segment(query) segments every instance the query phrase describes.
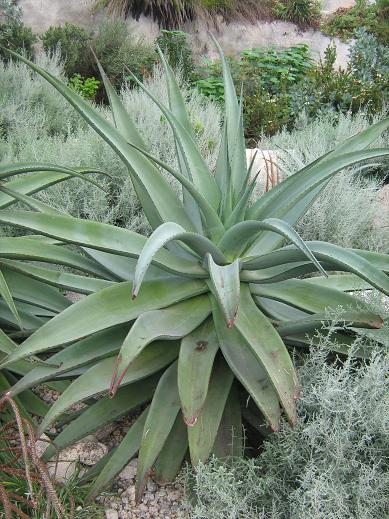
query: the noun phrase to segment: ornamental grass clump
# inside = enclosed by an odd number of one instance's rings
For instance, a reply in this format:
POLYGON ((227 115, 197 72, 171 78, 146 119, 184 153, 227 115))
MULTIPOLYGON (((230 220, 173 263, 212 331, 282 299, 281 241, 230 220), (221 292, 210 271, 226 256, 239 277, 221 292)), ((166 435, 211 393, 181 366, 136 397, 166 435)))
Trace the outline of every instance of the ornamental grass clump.
MULTIPOLYGON (((0 238, 0 267, 13 282, 7 301, 20 311, 21 333, 10 319, 5 331, 19 338, 20 343, 1 364, 1 369, 12 370, 15 363, 30 357, 36 358, 36 365, 6 393, 11 397, 47 380, 66 379, 68 386, 44 417, 38 432, 43 433, 58 419, 68 423, 54 440, 55 448, 63 448, 119 417, 142 410, 120 445, 105 456, 84 478, 96 478, 88 495, 93 498, 138 452, 136 495, 139 500, 150 473, 161 483, 174 479, 187 455, 195 466, 213 454, 220 457, 243 455, 242 420, 266 421, 270 429, 278 431, 281 415, 295 426, 300 386, 288 347, 309 345, 329 320, 336 329, 332 336, 334 351, 347 354, 356 335, 368 334, 382 342, 384 319, 365 302, 347 292, 373 287, 389 295, 389 257, 383 254, 347 249, 324 242, 304 242, 293 228, 331 178, 342 169, 356 163, 389 155, 389 148, 366 149, 389 125, 389 119, 379 122, 284 181, 251 204, 256 177, 252 164, 247 168, 241 105, 237 98, 228 66, 219 48, 224 73, 225 103, 224 127, 215 171, 210 170, 197 147, 185 104, 172 71, 161 54, 169 91, 169 106, 160 102, 143 84, 139 84, 159 108, 173 131, 179 167, 173 168, 151 153, 102 69, 101 73, 114 115, 114 125, 66 85, 26 59, 19 57, 58 90, 123 160, 153 233, 147 238, 129 230, 97 222, 73 218, 30 196, 50 184, 76 176, 97 184, 88 174, 95 171, 39 163, 2 166, 1 179, 21 173, 31 173, 2 185, 0 220, 3 224, 19 226, 34 234, 16 238, 0 238), (38 291, 49 286, 88 295, 62 311, 52 297, 38 291), (71 266, 71 272, 48 269, 43 263, 71 266), (182 188, 182 195, 168 183, 165 174, 174 178, 182 188), (25 204, 30 210, 5 209, 16 201, 25 204), (74 404, 86 402, 81 412, 71 414, 74 404), (36 288, 28 292, 24 280, 33 279, 36 288), (328 317, 328 309, 342 307, 335 317, 328 317), (246 402, 254 404, 254 412, 247 413, 246 402)), ((48 459, 56 452, 50 445, 43 456, 48 459)), ((361 347, 355 355, 368 356, 369 350, 361 347)), ((9 285, 2 283, 2 295, 9 285)))

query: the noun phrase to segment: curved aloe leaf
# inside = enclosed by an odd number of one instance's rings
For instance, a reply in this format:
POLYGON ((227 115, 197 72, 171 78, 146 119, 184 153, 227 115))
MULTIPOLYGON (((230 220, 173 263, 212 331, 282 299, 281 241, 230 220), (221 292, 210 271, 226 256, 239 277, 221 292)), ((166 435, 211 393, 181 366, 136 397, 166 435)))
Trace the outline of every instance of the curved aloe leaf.
MULTIPOLYGON (((281 235, 292 242, 307 258, 315 264, 319 271, 327 275, 309 248, 294 229, 280 219, 271 218, 259 222, 248 220, 237 224, 226 232, 219 244, 220 248, 226 253, 234 257, 241 255, 245 249, 253 239, 253 235, 264 230, 273 232, 281 235)), ((256 262, 254 257, 253 262, 256 262)))
POLYGON ((22 329, 23 325, 17 308, 7 282, 5 278, 1 269, 0 270, 0 295, 7 306, 13 315, 20 329, 22 329))
POLYGON ((190 133, 178 120, 169 109, 166 108, 152 93, 149 89, 132 74, 133 78, 141 89, 148 95, 159 108, 167 120, 172 129, 177 144, 181 152, 183 160, 184 160, 191 180, 203 198, 205 198, 216 211, 219 207, 221 195, 217 184, 203 157, 201 155, 190 133))
POLYGON ((56 289, 47 285, 47 284, 32 279, 22 274, 14 272, 4 267, 3 266, 2 272, 3 278, 6 283, 13 298, 17 300, 50 310, 56 313, 58 313, 70 306, 70 301, 66 298, 56 289))
POLYGON ((101 267, 93 261, 77 253, 60 246, 27 237, 0 237, 0 258, 5 259, 9 259, 28 260, 67 266, 104 279, 110 279, 110 273, 101 267))
POLYGON ((90 501, 95 498, 126 465, 136 454, 140 447, 142 435, 149 408, 146 408, 133 424, 115 451, 104 465, 102 469, 98 472, 98 476, 89 489, 86 500, 90 501))
POLYGON ((42 363, 38 366, 30 363, 30 370, 24 377, 17 381, 12 388, 9 396, 12 397, 27 389, 38 385, 58 377, 77 368, 89 365, 90 363, 99 361, 107 357, 112 357, 120 348, 128 332, 128 325, 122 325, 111 329, 91 335, 88 337, 69 346, 50 357, 50 364, 42 363))
MULTIPOLYGON (((306 242, 309 249, 315 254, 316 258, 333 266, 333 270, 344 270, 353 273, 363 279, 371 285, 387 295, 389 295, 389 277, 367 260, 360 255, 350 250, 328 243, 314 241, 316 242, 306 242)), ((263 257, 259 257, 243 262, 243 269, 255 269, 262 268, 268 264, 268 260, 272 257, 273 265, 276 257, 281 261, 297 261, 301 260, 301 254, 293 247, 289 246, 263 257)))
POLYGON ((178 387, 183 415, 183 419, 188 426, 193 426, 202 410, 208 391, 208 387, 215 356, 219 348, 218 340, 211 320, 207 320, 206 322, 182 339, 181 344, 178 362, 178 387))
MULTIPOLYGON (((57 174, 54 172, 46 172, 37 172, 28 174, 10 181, 5 184, 6 187, 14 192, 26 195, 30 195, 45 189, 51 186, 69 179, 72 178, 69 174, 57 174)), ((16 203, 15 198, 4 193, 0 193, 0 209, 3 209, 16 203)), ((95 173, 95 169, 85 168, 74 168, 75 171, 82 175, 85 175, 91 173, 95 173)))
POLYGON ((184 458, 188 449, 188 438, 187 429, 180 414, 178 414, 174 424, 154 465, 154 479, 160 484, 165 484, 174 481, 181 468, 184 458))
POLYGON ((177 385, 177 363, 175 362, 166 370, 160 379, 148 412, 143 432, 139 453, 138 460, 136 484, 136 498, 138 503, 152 467, 163 447, 172 429, 179 411, 180 407, 177 385))
MULTIPOLYGON (((116 253, 123 256, 138 257, 148 239, 132 231, 97 222, 82 220, 68 216, 57 216, 27 211, 14 211, 6 210, 0 212, 0 222, 16 225, 71 243, 103 251, 116 253)), ((204 271, 198 263, 179 258, 164 249, 153 257, 153 261, 163 269, 184 275, 197 276, 202 274, 206 276, 204 271)))
POLYGON ((242 336, 247 342, 259 360, 267 374, 275 390, 289 420, 293 426, 296 422, 297 418, 295 400, 298 398, 299 392, 298 382, 296 372, 288 352, 282 340, 269 321, 255 305, 248 286, 242 285, 241 290, 241 302, 238 313, 235 326, 242 336))
POLYGON ((326 323, 331 322, 332 327, 338 323, 342 327, 370 328, 377 329, 381 328, 383 323, 382 319, 378 316, 373 314, 360 311, 344 311, 337 315, 335 320, 330 318, 328 314, 314 314, 308 318, 297 321, 283 323, 276 328, 280 336, 291 336, 314 331, 326 326, 326 323), (374 315, 375 319, 371 319, 374 315))
MULTIPOLYGON (((0 166, 0 180, 2 180, 16 175, 37 172, 47 172, 51 171, 55 173, 60 173, 65 174, 69 177, 79 178, 94 185, 100 189, 105 190, 105 188, 95 181, 82 174, 75 169, 64 167, 49 163, 41 163, 38 162, 34 163, 23 163, 0 166)), ((108 176, 108 174, 98 170, 88 168, 87 173, 96 173, 108 176)))
POLYGON ((370 320, 375 321, 377 317, 370 309, 369 305, 344 292, 334 289, 322 286, 315 285, 305 280, 294 279, 272 284, 255 284, 249 285, 252 295, 273 299, 310 313, 322 313, 328 310, 334 310, 338 307, 342 307, 346 310, 357 310, 370 311, 370 320))
POLYGON ((351 292, 368 290, 373 289, 371 285, 354 274, 332 274, 328 277, 317 276, 310 278, 306 278, 304 281, 308 282, 314 285, 318 285, 343 291, 344 292, 351 292))
POLYGON ((221 355, 215 361, 211 377, 208 388, 208 393, 202 411, 194 425, 188 429, 188 436, 191 461, 193 466, 197 466, 199 462, 205 462, 211 453, 217 434, 224 410, 234 377, 232 372, 221 355))
POLYGON ((143 280, 148 268, 159 251, 168 243, 173 240, 178 240, 183 242, 190 246, 202 259, 208 252, 218 261, 222 263, 225 262, 225 257, 211 241, 200 235, 193 233, 188 233, 179 225, 173 222, 169 222, 160 226, 159 228, 155 230, 147 240, 140 254, 136 268, 134 278, 134 283, 132 297, 136 298, 143 280))
POLYGON ((67 344, 87 336, 92 333, 98 332, 123 323, 129 323, 145 312, 160 309, 203 293, 207 290, 205 283, 198 281, 181 281, 146 283, 140 295, 135 302, 130 299, 131 289, 131 284, 126 282, 116 284, 91 295, 72 305, 39 329, 21 345, 18 349, 11 353, 2 367, 22 358, 67 344))
POLYGON ((36 211, 42 212, 46 214, 60 215, 64 215, 66 214, 54 208, 47 204, 27 195, 22 194, 17 192, 10 189, 4 185, 0 185, 0 190, 16 200, 23 203, 33 210, 36 211))
POLYGON ((65 84, 32 62, 12 51, 7 51, 13 56, 23 62, 40 75, 59 91, 96 132, 111 146, 129 168, 130 174, 147 217, 155 223, 157 218, 159 224, 165 221, 178 221, 188 230, 194 230, 192 225, 179 198, 160 172, 146 159, 138 152, 130 147, 123 136, 96 110, 86 101, 65 84))
POLYGON ((214 299, 212 300, 213 316, 221 350, 233 373, 246 389, 261 411, 273 430, 278 430, 281 411, 280 412, 279 400, 277 395, 264 368, 247 342, 236 328, 230 330, 225 327, 224 321, 219 307, 214 299))
POLYGON ((162 310, 158 310, 142 313, 135 322, 124 341, 119 353, 117 360, 117 365, 113 375, 110 390, 111 397, 114 396, 128 368, 145 347, 153 341, 160 339, 173 340, 180 339, 191 332, 205 320, 211 312, 210 302, 207 295, 201 295, 171 306, 162 310))
POLYGON ((56 452, 61 450, 83 438, 93 433, 99 429, 112 422, 119 419, 142 405, 151 399, 158 381, 158 376, 152 376, 123 388, 119 390, 114 400, 110 400, 108 396, 101 399, 91 405, 69 424, 63 430, 55 439, 53 443, 45 451, 43 457, 44 461, 48 461, 56 452))
POLYGON ((55 287, 83 294, 90 294, 112 285, 113 282, 74 274, 72 274, 58 270, 49 269, 22 262, 10 260, 0 260, 0 266, 4 265, 10 270, 17 272, 36 280, 55 287))
MULTIPOLYGON (((266 197, 255 203, 248 211, 248 217, 253 220, 262 219, 269 217, 281 217, 299 201, 320 185, 325 185, 325 182, 338 172, 345 168, 357 163, 374 158, 383 157, 389 155, 389 150, 384 148, 355 151, 341 155, 335 155, 317 163, 311 167, 305 168, 301 171, 289 177, 268 192, 266 197)), ((256 253, 254 244, 252 248, 252 253, 256 253)))
POLYGON ((144 150, 129 141, 131 146, 138 150, 157 164, 179 181, 193 199, 201 211, 207 232, 213 239, 218 240, 222 235, 224 231, 224 227, 217 213, 205 198, 201 194, 190 180, 180 173, 176 171, 165 162, 161 160, 144 150))
POLYGON ((207 261, 210 277, 209 285, 213 294, 218 302, 221 308, 226 320, 228 328, 232 328, 234 324, 239 305, 240 297, 240 260, 238 259, 229 265, 221 266, 218 265, 214 262, 212 257, 208 253, 207 257, 207 261))
MULTIPOLYGON (((115 357, 110 357, 98 362, 71 383, 49 410, 39 428, 39 435, 43 433, 55 420, 75 404, 81 402, 98 395, 107 393, 110 386, 110 383, 115 364, 115 357)), ((143 351, 141 355, 137 358, 128 370, 122 381, 122 387, 123 387, 146 378, 156 373, 174 361, 178 356, 179 345, 173 342, 160 341, 153 344, 143 351)))

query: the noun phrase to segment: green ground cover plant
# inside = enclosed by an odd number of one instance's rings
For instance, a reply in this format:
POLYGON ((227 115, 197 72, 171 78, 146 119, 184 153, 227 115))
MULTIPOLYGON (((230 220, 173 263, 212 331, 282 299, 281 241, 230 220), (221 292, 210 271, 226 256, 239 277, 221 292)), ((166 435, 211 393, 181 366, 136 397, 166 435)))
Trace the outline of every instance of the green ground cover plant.
MULTIPOLYGON (((29 195, 80 174, 87 182, 97 183, 91 172, 105 175, 94 168, 63 167, 50 163, 37 163, 2 165, 1 178, 13 178, 2 185, 1 224, 20 227, 35 235, 0 238, 0 254, 3 277, 2 293, 10 292, 1 313, 5 333, 21 342, 7 351, 0 369, 12 372, 14 364, 35 357, 38 363, 7 392, 7 397, 15 397, 39 383, 65 378, 69 385, 42 420, 37 434, 47 430, 54 421, 65 419, 68 424, 53 441, 59 450, 110 422, 137 409, 143 410, 120 444, 84 477, 95 479, 88 496, 95 497, 139 450, 136 490, 138 500, 153 466, 157 481, 173 480, 187 454, 194 466, 213 455, 243 455, 242 420, 257 423, 261 416, 271 429, 279 430, 281 415, 295 425, 300 386, 288 347, 315 344, 318 329, 326 336, 329 322, 337 329, 331 335, 333 351, 347 355, 357 336, 368 336, 379 342, 386 342, 385 315, 348 292, 371 287, 389 295, 388 255, 356 249, 347 249, 324 242, 304 242, 293 228, 335 174, 350 166, 389 155, 388 148, 368 148, 389 126, 387 118, 345 141, 250 204, 256 177, 246 163, 242 114, 228 66, 219 47, 223 67, 225 108, 223 132, 214 175, 199 151, 193 127, 176 79, 161 53, 169 91, 167 106, 140 82, 139 86, 157 106, 172 130, 177 153, 176 169, 152 154, 102 68, 100 72, 113 110, 113 125, 102 113, 58 79, 27 59, 13 54, 50 83, 106 142, 124 164, 153 233, 148 238, 130 230, 70 216, 29 195), (60 288, 88 295, 75 304, 65 303, 60 288), (22 331, 10 314, 12 304, 20 313, 22 331), (86 402, 81 413, 72 414, 73 404, 86 402), (43 264, 72 267, 72 271, 54 270, 43 264), (244 410, 249 396, 253 405, 251 418, 244 410), (15 209, 14 202, 24 204, 29 210, 15 209), (301 279, 301 275, 318 274, 311 279, 301 279), (167 175, 176 179, 173 185, 166 180, 167 175), (336 315, 327 310, 342 307, 336 315)), ((363 345, 352 354, 363 357, 370 353, 363 345)), ((51 457, 56 449, 48 447, 43 459, 51 457)))
POLYGON ((330 519, 365 519, 386 517, 389 512, 387 499, 388 475, 388 400, 386 396, 389 390, 387 372, 389 367, 387 353, 377 351, 369 362, 355 362, 350 358, 328 363, 328 352, 331 347, 330 338, 321 337, 321 349, 315 349, 308 355, 297 356, 298 372, 303 389, 298 405, 299 414, 304 418, 292 429, 285 423, 279 433, 266 437, 257 457, 249 460, 232 459, 223 464, 214 459, 189 474, 188 482, 197 495, 197 502, 192 502, 189 516, 193 519, 297 519, 303 518, 330 519))

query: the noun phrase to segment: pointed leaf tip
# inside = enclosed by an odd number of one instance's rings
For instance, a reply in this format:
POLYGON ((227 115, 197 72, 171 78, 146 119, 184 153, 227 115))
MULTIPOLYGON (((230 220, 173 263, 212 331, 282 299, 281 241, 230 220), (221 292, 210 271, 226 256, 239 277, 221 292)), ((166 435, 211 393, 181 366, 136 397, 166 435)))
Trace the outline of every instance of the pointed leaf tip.
POLYGON ((190 418, 188 418, 184 416, 184 420, 185 424, 189 427, 194 427, 196 425, 198 418, 198 416, 193 416, 190 418))

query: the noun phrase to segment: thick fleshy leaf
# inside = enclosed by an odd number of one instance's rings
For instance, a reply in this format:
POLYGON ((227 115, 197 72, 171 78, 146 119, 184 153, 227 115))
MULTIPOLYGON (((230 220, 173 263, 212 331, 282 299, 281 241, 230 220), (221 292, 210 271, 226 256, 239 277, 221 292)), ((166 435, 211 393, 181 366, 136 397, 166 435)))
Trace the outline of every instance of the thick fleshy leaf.
MULTIPOLYGON (((0 222, 16 225, 71 243, 125 256, 138 257, 146 242, 146 238, 132 231, 97 222, 82 220, 68 216, 57 216, 34 213, 30 211, 0 211, 0 222)), ((162 268, 171 272, 191 276, 198 276, 205 275, 203 270, 197 262, 188 261, 177 257, 166 250, 161 250, 153 257, 153 261, 162 268)))
POLYGON ((338 307, 349 310, 362 310, 365 312, 370 312, 370 320, 375 321, 377 317, 370 309, 369 305, 351 295, 338 290, 327 287, 315 285, 307 281, 298 279, 294 279, 272 284, 254 284, 250 285, 250 290, 253 295, 278 301, 310 313, 322 313, 328 311, 335 311, 338 307))
POLYGON ((136 268, 134 278, 134 283, 132 297, 137 297, 141 285, 148 268, 156 256, 167 243, 174 240, 178 240, 183 242, 192 248, 202 259, 209 253, 218 261, 222 263, 225 262, 225 257, 213 243, 205 237, 194 233, 188 233, 179 225, 173 222, 170 222, 162 225, 152 233, 145 243, 140 254, 136 268))
POLYGON ((210 286, 212 292, 219 304, 225 317, 228 329, 229 328, 233 327, 238 309, 240 298, 240 260, 238 259, 232 263, 224 266, 220 266, 215 263, 211 255, 207 255, 207 264, 210 276, 209 286, 210 286))
POLYGON ((193 230, 192 225, 179 198, 159 170, 155 167, 141 154, 129 146, 125 138, 95 109, 83 98, 62 82, 29 60, 11 51, 7 51, 13 56, 26 64, 50 83, 77 111, 88 123, 114 150, 128 167, 136 190, 146 215, 154 225, 169 221, 178 221, 188 230, 193 230))
POLYGON ((13 297, 17 300, 50 310, 56 313, 58 313, 70 306, 71 302, 56 289, 47 285, 47 284, 30 278, 26 276, 3 267, 2 271, 4 280, 5 280, 13 297))
POLYGON ((234 199, 235 199, 241 190, 247 171, 246 152, 242 127, 241 107, 239 105, 230 69, 220 46, 214 37, 211 35, 213 42, 219 53, 223 71, 224 87, 225 111, 225 116, 227 132, 228 147, 231 160, 231 181, 234 199))
MULTIPOLYGON (((70 179, 71 177, 67 174, 51 172, 46 172, 33 172, 11 181, 7 182, 5 186, 15 192, 26 195, 30 195, 36 193, 60 182, 70 179)), ((15 198, 2 192, 0 195, 0 209, 3 209, 16 203, 15 198)), ((95 172, 95 170, 87 168, 74 168, 79 174, 84 175, 95 172)))
POLYGON ((174 481, 179 472, 188 448, 188 440, 187 429, 183 421, 181 414, 179 413, 176 418, 175 422, 163 447, 155 463, 154 470, 154 479, 160 484, 165 484, 174 481))
POLYGON ((133 424, 119 445, 104 465, 104 467, 98 472, 98 476, 89 489, 86 500, 90 501, 98 495, 126 465, 136 454, 140 447, 142 435, 149 408, 146 408, 133 424))
POLYGON ((345 312, 339 312, 335 319, 329 318, 328 314, 315 314, 305 319, 283 323, 276 328, 280 336, 291 336, 315 331, 328 326, 329 322, 333 326, 339 325, 341 327, 371 328, 378 329, 382 327, 383 321, 379 316, 375 316, 375 320, 371 320, 372 314, 360 311, 343 311, 345 312))
MULTIPOLYGON (((167 120, 172 129, 177 144, 181 152, 183 160, 184 160, 191 180, 202 197, 206 199, 216 211, 220 203, 220 191, 216 182, 204 159, 201 155, 190 133, 173 114, 170 110, 165 107, 152 92, 133 75, 132 76, 138 85, 153 101, 159 108, 167 120)), ((178 222, 178 219, 172 221, 178 222)))
POLYGON ((6 260, 0 260, 0 265, 4 265, 10 270, 17 272, 36 280, 55 287, 83 294, 89 294, 98 291, 111 285, 113 282, 95 278, 73 274, 59 270, 55 270, 41 267, 20 261, 6 260))
POLYGON ((253 399, 272 428, 274 430, 278 430, 281 411, 277 394, 271 383, 267 374, 261 363, 252 349, 244 338, 236 328, 230 330, 225 327, 224 321, 219 307, 213 298, 213 316, 221 350, 235 376, 242 384, 253 399))
POLYGON ((222 356, 219 356, 215 361, 210 381, 209 383, 207 396, 201 413, 193 426, 188 428, 188 436, 191 461, 193 466, 197 466, 199 462, 205 462, 208 458, 212 451, 224 410, 234 377, 232 372, 222 356))
POLYGON ((208 317, 211 312, 211 308, 209 299, 207 295, 200 295, 174 305, 162 310, 158 310, 142 313, 135 322, 124 341, 119 353, 117 360, 117 365, 113 375, 110 390, 110 395, 113 396, 116 392, 128 368, 131 364, 147 345, 158 339, 175 340, 180 339, 195 329, 208 317))
POLYGON ((160 166, 167 172, 171 174, 174 178, 180 182, 180 183, 190 196, 200 211, 204 222, 207 233, 212 239, 217 240, 221 237, 224 231, 224 226, 216 211, 204 197, 197 190, 193 182, 171 167, 165 162, 154 156, 153 155, 130 142, 129 144, 149 158, 154 162, 160 166))
MULTIPOLYGON (((333 244, 314 241, 316 242, 305 242, 309 248, 315 255, 318 260, 323 261, 328 265, 332 265, 332 270, 345 270, 358 276, 385 294, 389 296, 389 277, 370 262, 358 254, 352 251, 333 244)), ((296 248, 292 246, 288 246, 278 251, 243 262, 243 269, 257 269, 276 264, 276 261, 281 263, 286 262, 301 261, 301 253, 297 252, 296 248)))
MULTIPOLYGON (((248 218, 255 220, 273 217, 285 219, 285 215, 290 209, 295 208, 296 204, 320 185, 325 186, 327 180, 343 169, 354 164, 370 159, 389 155, 389 149, 381 148, 383 149, 372 149, 361 151, 357 151, 338 156, 338 155, 319 162, 310 168, 305 169, 289 177, 270 191, 250 208, 248 212, 248 218)), ((253 245, 250 250, 251 255, 259 254, 264 249, 259 246, 258 239, 253 245)), ((293 225, 297 222, 288 217, 288 223, 293 225)), ((315 198, 320 193, 320 189, 315 192, 315 198)), ((308 209, 309 205, 304 210, 302 214, 308 209)), ((314 202, 314 197, 310 202, 314 202)))
POLYGON ((318 285, 339 290, 346 292, 363 291, 372 289, 371 285, 357 276, 353 274, 331 274, 329 277, 317 276, 305 279, 304 281, 308 282, 314 285, 318 285))
POLYGON ((22 329, 23 325, 16 306, 12 295, 8 285, 7 281, 4 276, 2 270, 0 270, 0 295, 7 306, 13 315, 20 328, 22 329))
MULTIPOLYGON (((75 404, 81 402, 98 395, 107 393, 110 386, 110 383, 115 364, 115 357, 110 357, 99 362, 92 367, 85 373, 76 379, 63 393, 50 409, 39 428, 39 433, 44 432, 50 425, 54 421, 61 415, 75 404)), ((170 340, 169 342, 161 341, 151 345, 136 359, 127 372, 122 381, 122 387, 146 378, 156 373, 168 365, 176 359, 178 354, 179 345, 170 340)))
POLYGON ((151 469, 163 447, 173 427, 180 408, 179 398, 177 384, 177 363, 175 362, 165 371, 160 380, 156 390, 145 422, 138 459, 136 486, 136 499, 139 501, 151 469))
MULTIPOLYGON (((296 372, 288 352, 282 340, 270 322, 256 306, 251 294, 248 286, 242 284, 241 291, 241 302, 238 313, 235 326, 242 336, 247 342, 266 372, 276 392, 289 421, 293 425, 297 420, 295 400, 298 398, 299 390, 297 376, 296 372)), ((251 285, 255 287, 258 285, 251 285)))
POLYGON ((212 451, 213 455, 220 459, 243 456, 243 439, 242 419, 241 406, 237 384, 233 382, 224 410, 212 451))
MULTIPOLYGON (((51 171, 55 173, 60 173, 65 174, 71 177, 79 178, 94 185, 94 186, 104 190, 102 186, 92 179, 88 178, 85 174, 78 173, 77 169, 73 169, 48 163, 42 163, 36 162, 34 163, 20 163, 0 166, 0 180, 2 180, 16 175, 37 172, 47 172, 51 171)), ((90 169, 88 173, 97 173, 109 176, 102 171, 90 169)))
POLYGON ((208 291, 206 284, 200 281, 180 281, 158 282, 146 283, 136 301, 132 301, 130 297, 132 287, 130 283, 119 283, 90 295, 69 307, 30 337, 16 350, 10 354, 7 360, 2 366, 9 364, 21 358, 52 349, 59 346, 67 344, 92 334, 123 323, 129 323, 143 313, 148 311, 160 309, 208 291))
POLYGON ((66 214, 37 199, 27 195, 14 191, 3 185, 0 185, 0 191, 6 194, 25 205, 34 211, 42 212, 46 214, 61 215, 66 215, 66 214))
MULTIPOLYGON (((73 251, 68 250, 64 247, 43 242, 45 241, 24 237, 0 237, 0 258, 19 260, 27 260, 67 266, 104 279, 110 279, 110 273, 101 267, 93 261, 73 251)), ((27 216, 34 213, 26 212, 27 216)), ((0 214, 4 213, 1 210, 0 214)))
MULTIPOLYGON (((386 118, 374 124, 365 130, 353 136, 342 143, 331 152, 313 162, 298 173, 300 179, 304 179, 310 176, 312 172, 316 172, 330 160, 336 165, 337 158, 343 160, 346 155, 351 155, 356 152, 358 153, 362 149, 366 148, 376 140, 389 126, 389 118, 386 118)), ((249 217, 254 219, 267 217, 263 213, 268 209, 279 210, 282 206, 282 197, 291 202, 294 187, 290 187, 293 183, 289 178, 286 185, 285 181, 280 184, 267 193, 252 206, 249 217)), ((304 205, 297 218, 306 211, 315 198, 309 200, 309 195, 307 201, 304 205)), ((288 219, 288 222, 293 225, 297 221, 292 221, 288 219)), ((340 168, 346 167, 352 164, 346 164, 340 168)), ((268 216, 275 216, 274 211, 268 216)), ((318 189, 316 196, 321 192, 318 189)))
POLYGON ((13 386, 9 396, 13 396, 27 389, 43 383, 49 380, 53 380, 60 376, 77 368, 82 367, 101 360, 107 357, 110 357, 119 350, 128 332, 129 325, 122 325, 92 335, 67 347, 51 356, 48 363, 42 363, 38 366, 30 365, 30 371, 13 386))
POLYGON ((294 229, 280 219, 270 218, 260 222, 248 220, 237 224, 226 232, 219 245, 222 250, 230 256, 235 257, 240 256, 258 232, 265 230, 279 234, 291 242, 311 261, 315 264, 318 269, 325 275, 323 269, 309 248, 294 229))
POLYGON ((145 379, 120 389, 113 400, 107 396, 98 400, 97 402, 89 406, 82 413, 63 429, 61 433, 57 435, 53 442, 45 451, 43 457, 43 461, 48 461, 56 452, 61 450, 83 438, 93 433, 101 428, 131 412, 151 399, 158 382, 158 375, 145 379))
POLYGON ((178 362, 178 387, 180 398, 182 411, 184 420, 188 426, 193 426, 202 410, 207 394, 215 356, 219 348, 219 344, 211 318, 203 324, 191 333, 185 336, 181 342, 180 352, 178 362))

